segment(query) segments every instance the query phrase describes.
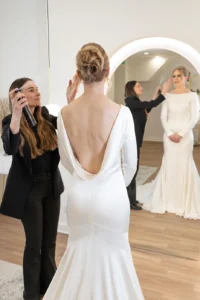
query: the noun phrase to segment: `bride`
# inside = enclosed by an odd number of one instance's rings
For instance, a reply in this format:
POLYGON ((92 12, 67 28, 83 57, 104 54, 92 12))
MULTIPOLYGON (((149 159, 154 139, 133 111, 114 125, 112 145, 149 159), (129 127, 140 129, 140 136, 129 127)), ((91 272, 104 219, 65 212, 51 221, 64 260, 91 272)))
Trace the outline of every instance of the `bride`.
POLYGON ((183 66, 176 68, 173 72, 173 80, 175 88, 171 93, 166 94, 166 100, 162 105, 161 120, 164 130, 164 154, 161 167, 156 179, 152 183, 146 184, 137 188, 139 202, 143 204, 143 208, 154 213, 158 213, 162 214, 166 212, 174 213, 185 218, 194 219, 200 219, 200 180, 198 172, 193 159, 193 128, 198 121, 199 115, 199 103, 197 94, 187 89, 185 85, 189 77, 189 71, 183 66))
POLYGON ((136 170, 137 160, 137 153, 133 119, 129 109, 124 106, 120 106, 107 98, 104 94, 104 85, 109 73, 109 59, 103 48, 99 45, 91 43, 82 47, 76 56, 77 66, 77 75, 84 83, 84 94, 62 109, 58 118, 58 134, 59 150, 62 164, 71 174, 71 178, 68 191, 68 205, 67 210, 69 226, 69 237, 66 251, 61 261, 55 276, 43 300, 144 300, 132 259, 128 237, 130 206, 126 188, 130 183, 136 170))

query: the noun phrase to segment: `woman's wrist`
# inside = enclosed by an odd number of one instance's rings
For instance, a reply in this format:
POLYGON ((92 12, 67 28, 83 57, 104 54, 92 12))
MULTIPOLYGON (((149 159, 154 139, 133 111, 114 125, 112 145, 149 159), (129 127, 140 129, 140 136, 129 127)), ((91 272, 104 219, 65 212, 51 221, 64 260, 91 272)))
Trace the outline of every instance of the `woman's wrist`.
POLYGON ((20 128, 20 124, 21 116, 12 115, 12 117, 10 125, 10 129, 13 134, 17 134, 18 133, 20 128))

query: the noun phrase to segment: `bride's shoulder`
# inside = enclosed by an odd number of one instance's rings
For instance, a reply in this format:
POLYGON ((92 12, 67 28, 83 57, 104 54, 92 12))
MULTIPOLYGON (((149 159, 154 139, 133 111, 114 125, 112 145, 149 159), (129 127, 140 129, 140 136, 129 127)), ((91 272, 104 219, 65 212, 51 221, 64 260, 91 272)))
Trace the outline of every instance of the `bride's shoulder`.
POLYGON ((67 105, 63 107, 60 111, 61 116, 62 116, 67 113, 69 109, 69 105, 67 105))
POLYGON ((167 95, 181 95, 193 93, 190 89, 186 89, 182 92, 181 93, 176 91, 176 89, 171 90, 168 94, 167 92, 167 95))
POLYGON ((199 97, 197 93, 195 92, 191 92, 191 97, 194 101, 199 102, 199 97))
POLYGON ((132 115, 130 110, 129 107, 126 106, 122 104, 120 105, 121 107, 121 111, 123 112, 124 116, 126 116, 129 115, 127 116, 132 115))
POLYGON ((126 124, 127 124, 133 123, 133 116, 129 108, 129 107, 122 105, 121 108, 123 118, 121 119, 123 119, 123 123, 126 124))
POLYGON ((74 110, 74 104, 72 103, 69 104, 71 105, 65 105, 60 111, 60 116, 64 119, 69 117, 74 110))

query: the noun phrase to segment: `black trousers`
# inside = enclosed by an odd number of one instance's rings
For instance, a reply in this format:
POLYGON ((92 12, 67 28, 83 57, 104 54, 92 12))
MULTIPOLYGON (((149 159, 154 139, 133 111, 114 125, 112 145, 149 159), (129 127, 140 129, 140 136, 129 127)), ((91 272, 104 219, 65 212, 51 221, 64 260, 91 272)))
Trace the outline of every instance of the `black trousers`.
POLYGON ((26 238, 26 243, 24 253, 23 265, 24 285, 24 299, 29 300, 40 300, 40 295, 44 295, 56 271, 55 254, 57 230, 60 210, 60 199, 55 199, 53 195, 52 184, 52 180, 50 176, 46 175, 42 175, 33 178, 33 183, 27 202, 24 215, 21 221, 22 221, 24 227, 26 238))
POLYGON ((137 148, 137 169, 135 174, 130 184, 127 188, 128 196, 129 196, 130 204, 131 205, 135 206, 136 204, 137 197, 136 192, 136 178, 138 173, 139 167, 140 152, 140 148, 137 148))

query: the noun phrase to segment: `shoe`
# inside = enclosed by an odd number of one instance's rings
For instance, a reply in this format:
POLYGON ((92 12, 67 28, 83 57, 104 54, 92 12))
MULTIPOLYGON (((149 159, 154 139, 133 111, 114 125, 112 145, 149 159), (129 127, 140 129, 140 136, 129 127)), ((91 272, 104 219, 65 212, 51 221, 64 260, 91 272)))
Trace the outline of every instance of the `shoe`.
POLYGON ((136 200, 136 204, 139 204, 139 201, 136 200))
POLYGON ((142 210, 142 207, 141 207, 136 204, 137 205, 132 205, 129 207, 133 210, 142 210))

